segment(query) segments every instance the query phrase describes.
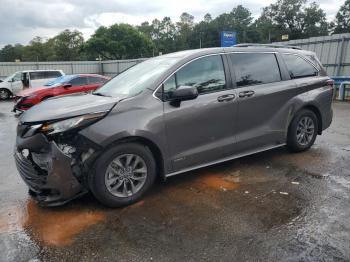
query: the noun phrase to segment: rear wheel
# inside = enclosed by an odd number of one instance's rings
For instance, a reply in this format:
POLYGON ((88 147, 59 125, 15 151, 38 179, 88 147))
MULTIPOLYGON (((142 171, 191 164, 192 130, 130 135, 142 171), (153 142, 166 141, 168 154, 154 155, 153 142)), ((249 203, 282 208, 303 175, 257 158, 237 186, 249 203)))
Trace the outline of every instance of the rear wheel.
POLYGON ((10 98, 11 94, 11 92, 9 90, 5 89, 0 89, 0 100, 6 100, 10 98))
POLYGON ((89 178, 89 185, 92 192, 97 199, 102 203, 111 207, 118 207, 128 205, 138 201, 153 184, 156 177, 156 165, 151 151, 146 147, 142 145, 134 143, 126 143, 115 146, 107 151, 96 161, 94 169, 89 178))
POLYGON ((313 111, 306 109, 299 111, 293 119, 291 123, 288 131, 287 146, 291 151, 296 152, 304 151, 309 149, 313 145, 317 135, 318 127, 318 121, 317 117, 313 111))

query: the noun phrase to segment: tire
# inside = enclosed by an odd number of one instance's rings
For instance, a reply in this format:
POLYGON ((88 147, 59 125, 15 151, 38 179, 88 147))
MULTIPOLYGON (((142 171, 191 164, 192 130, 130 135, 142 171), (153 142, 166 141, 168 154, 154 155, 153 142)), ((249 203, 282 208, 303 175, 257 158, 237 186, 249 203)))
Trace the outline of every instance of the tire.
POLYGON ((11 92, 8 90, 3 88, 1 89, 0 90, 0 100, 6 100, 10 98, 11 96, 11 92))
POLYGON ((103 153, 97 160, 94 165, 92 171, 89 175, 89 187, 94 196, 103 204, 109 207, 120 207, 132 204, 141 199, 144 194, 150 189, 154 182, 156 177, 156 164, 152 152, 145 146, 135 143, 123 143, 112 148, 103 153), (144 173, 141 173, 146 169, 145 179, 143 179, 144 173), (132 185, 134 185, 134 192, 132 192, 132 185), (137 162, 136 167, 132 167, 136 162, 137 162), (129 158, 129 165, 126 164, 129 158))
POLYGON ((314 112, 307 109, 303 109, 297 113, 290 124, 288 131, 287 140, 287 147, 290 151, 295 152, 299 152, 308 150, 314 143, 317 135, 318 129, 318 119, 314 112))

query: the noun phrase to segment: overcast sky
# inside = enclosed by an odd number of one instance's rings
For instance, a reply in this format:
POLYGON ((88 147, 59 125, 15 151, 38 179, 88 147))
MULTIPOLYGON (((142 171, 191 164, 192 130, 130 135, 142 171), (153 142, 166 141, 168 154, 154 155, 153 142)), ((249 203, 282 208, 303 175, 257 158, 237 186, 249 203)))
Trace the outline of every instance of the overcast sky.
MULTIPOLYGON (((178 0, 174 1, 156 0, 0 0, 0 47, 6 44, 13 44, 18 43, 27 44, 34 36, 51 37, 65 29, 77 29, 82 31, 86 40, 93 33, 95 29, 101 25, 108 26, 115 23, 127 23, 135 25, 139 24, 144 21, 151 21, 155 18, 161 19, 165 16, 170 16, 173 21, 177 21, 182 12, 187 12, 195 16, 196 21, 201 20, 206 13, 210 13, 214 17, 224 12, 228 12, 235 6, 240 4, 250 9, 254 17, 258 17, 261 11, 262 7, 267 6, 275 0, 249 0, 245 1, 239 0, 178 0)), ((345 0, 321 0, 317 1, 326 12, 329 20, 333 19, 339 7, 343 4, 345 0)))

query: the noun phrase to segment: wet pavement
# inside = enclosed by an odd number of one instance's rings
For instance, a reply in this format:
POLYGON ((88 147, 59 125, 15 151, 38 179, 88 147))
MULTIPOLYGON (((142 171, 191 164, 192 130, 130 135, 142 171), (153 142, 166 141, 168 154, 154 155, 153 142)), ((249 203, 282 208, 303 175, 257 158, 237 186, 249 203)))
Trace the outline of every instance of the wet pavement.
POLYGON ((350 261, 350 103, 335 103, 333 125, 316 139, 316 144, 308 152, 293 154, 282 148, 235 160, 170 178, 164 183, 158 182, 150 193, 141 201, 129 207, 118 209, 109 209, 102 206, 89 195, 58 208, 40 208, 29 198, 26 187, 17 174, 12 154, 15 137, 16 119, 10 111, 13 102, 0 102, 0 261, 188 261, 350 261))

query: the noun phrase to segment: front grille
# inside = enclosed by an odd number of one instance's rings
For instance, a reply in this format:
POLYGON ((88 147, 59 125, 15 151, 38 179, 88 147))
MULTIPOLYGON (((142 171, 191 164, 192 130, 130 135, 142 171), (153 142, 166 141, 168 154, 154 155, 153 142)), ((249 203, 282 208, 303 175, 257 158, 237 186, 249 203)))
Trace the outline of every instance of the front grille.
POLYGON ((25 158, 19 151, 15 152, 15 160, 17 168, 22 178, 25 182, 30 188, 31 189, 36 192, 41 192, 41 191, 46 183, 46 176, 38 172, 38 167, 35 167, 31 160, 25 158))

